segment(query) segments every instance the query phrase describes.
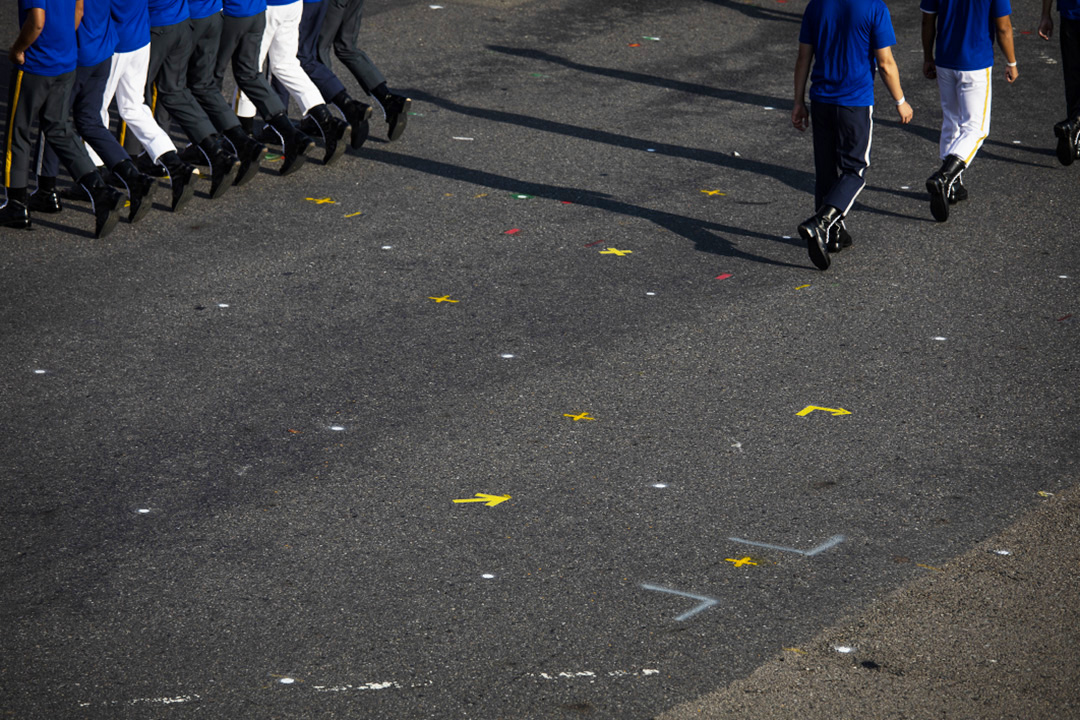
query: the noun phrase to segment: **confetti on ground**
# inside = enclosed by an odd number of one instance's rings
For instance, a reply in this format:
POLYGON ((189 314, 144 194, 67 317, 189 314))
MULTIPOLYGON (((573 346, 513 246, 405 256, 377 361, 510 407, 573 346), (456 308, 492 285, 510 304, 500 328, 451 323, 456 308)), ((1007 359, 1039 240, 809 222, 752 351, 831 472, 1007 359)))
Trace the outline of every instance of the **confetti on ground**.
POLYGON ((458 300, 454 300, 450 299, 450 296, 436 297, 430 297, 429 295, 429 299, 436 301, 436 303, 440 303, 444 302, 455 303, 459 302, 458 300))
POLYGON ((1060 322, 1065 321, 1070 319, 1074 316, 1071 314, 1067 314, 1062 317, 1056 320, 1060 322))
POLYGON ((581 420, 595 421, 595 418, 590 417, 587 411, 579 414, 564 414, 564 417, 568 417, 572 419, 575 423, 581 420))
POLYGON ((429 8, 435 10, 440 9, 444 9, 444 6, 440 5, 429 5, 429 8))
POLYGON ((802 650, 798 648, 790 647, 786 648, 783 648, 784 651, 789 652, 793 652, 799 654, 806 654, 806 651, 802 650))
POLYGON ((611 248, 606 250, 600 251, 600 254, 615 255, 621 257, 634 252, 630 250, 620 250, 616 248, 611 248))
POLYGON ((534 73, 530 73, 531 78, 532 77, 541 78, 548 78, 549 76, 545 74, 541 73, 534 73))
POLYGON ((481 193, 474 196, 474 199, 479 198, 487 197, 489 195, 486 193, 481 193))
POLYGON ((641 44, 639 43, 631 43, 627 45, 630 47, 641 47, 641 44))
POLYGON ((607 241, 602 240, 598 240, 587 244, 585 246, 586 248, 593 247, 597 245, 602 244, 607 241))
POLYGON ((653 148, 649 148, 645 151, 651 153, 655 153, 657 149, 653 148))
POLYGON ((504 232, 503 234, 512 235, 514 235, 519 233, 522 231, 518 228, 513 228, 504 232))
POLYGON ((699 191, 710 196, 720 195, 721 196, 726 196, 726 193, 719 190, 705 190, 703 189, 699 191))
POLYGON ((799 290, 811 287, 811 285, 809 284, 805 284, 803 285, 798 286, 794 289, 799 290))
POLYGON ((300 431, 293 429, 288 429, 288 432, 292 434, 302 434, 302 431, 300 431))
POLYGON ((412 112, 408 112, 407 115, 410 116, 422 117, 425 115, 422 113, 412 112))
POLYGON ((271 162, 280 161, 283 157, 281 155, 274 153, 267 153, 264 157, 264 159, 271 162))
POLYGON ((1037 494, 1042 497, 1050 497, 1054 496, 1054 492, 1044 491, 1038 491, 1037 494))
POLYGON ((326 198, 318 198, 308 197, 304 200, 320 205, 325 204, 336 204, 336 201, 328 197, 326 198))
POLYGON ((729 273, 724 273, 723 274, 716 276, 716 278, 714 279, 720 280, 724 280, 733 277, 733 274, 729 273))
POLYGON ((364 213, 360 211, 344 215, 345 218, 350 218, 362 215, 364 213))
POLYGON ((916 566, 922 568, 934 571, 941 572, 940 568, 935 567, 925 564, 920 563, 916 563, 916 566))
POLYGON ((662 39, 660 37, 650 36, 642 36, 642 39, 658 42, 662 39))
POLYGON ((516 199, 533 199, 535 196, 521 193, 511 193, 511 196, 516 199))
POLYGON ((763 109, 768 111, 775 110, 775 108, 771 106, 764 106, 763 109))
POLYGON ((567 201, 563 200, 564 201, 560 201, 560 203, 565 205, 574 204, 570 201, 567 201))
POLYGON ((475 139, 471 137, 467 137, 455 136, 451 139, 459 141, 472 141, 475 139))

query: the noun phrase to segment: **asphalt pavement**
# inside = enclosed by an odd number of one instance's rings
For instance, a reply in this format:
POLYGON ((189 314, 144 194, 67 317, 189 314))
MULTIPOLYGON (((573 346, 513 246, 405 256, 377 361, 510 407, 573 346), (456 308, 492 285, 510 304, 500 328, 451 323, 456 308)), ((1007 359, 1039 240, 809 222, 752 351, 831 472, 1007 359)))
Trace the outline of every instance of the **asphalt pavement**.
MULTIPOLYGON (((3 231, 0 282, 2 458, 0 715, 16 718, 647 718, 715 708, 717 717, 743 717, 720 699, 776 673, 780 658, 808 657, 805 666, 876 679, 919 664, 914 620, 931 605, 897 601, 930 587, 957 593, 971 627, 996 627, 987 607, 1014 608, 1009 627, 1020 633, 1029 584, 983 581, 996 571, 1053 580, 1060 622, 1075 623, 1078 369, 1080 167, 1057 164, 1052 127, 1064 110, 1058 45, 1037 39, 1038 7, 1014 14, 1020 79, 1009 87, 996 69, 991 135, 964 178, 972 196, 943 225, 932 221, 923 182, 937 166, 937 86, 922 78, 917 5, 891 3, 901 78, 916 118, 901 127, 881 85, 868 183, 847 224, 855 242, 823 273, 813 268, 795 227, 814 210, 811 138, 790 127, 792 73, 803 0, 455 0, 438 3, 370 0, 360 42, 397 88, 415 99, 404 137, 390 144, 380 119, 362 151, 279 178, 270 157, 258 178, 212 202, 204 190, 180 213, 158 210, 96 242, 87 205, 75 203, 27 231, 3 231), (1023 531, 1022 555, 995 555, 993 540, 1023 531)), ((1055 641, 1019 651, 1061 696, 1016 717, 1075 717, 1077 654, 1066 627, 1055 641)), ((961 678, 975 692, 1002 684, 988 660, 1004 661, 1005 641, 961 678)), ((878 718, 910 686, 877 686, 858 714, 878 718)), ((980 717, 1014 717, 1005 703, 981 707, 980 717)), ((941 716, 911 700, 905 717, 941 716)))

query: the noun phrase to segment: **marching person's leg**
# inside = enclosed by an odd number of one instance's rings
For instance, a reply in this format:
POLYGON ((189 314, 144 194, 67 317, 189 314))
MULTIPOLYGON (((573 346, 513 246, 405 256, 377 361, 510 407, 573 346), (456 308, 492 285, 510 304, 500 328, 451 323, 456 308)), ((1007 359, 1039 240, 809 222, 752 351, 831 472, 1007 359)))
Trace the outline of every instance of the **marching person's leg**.
POLYGON ((1080 157, 1080 19, 1072 19, 1062 15, 1060 19, 1060 30, 1059 34, 1065 87, 1066 111, 1066 119, 1056 124, 1054 130, 1058 139, 1057 156, 1062 165, 1070 165, 1080 157))

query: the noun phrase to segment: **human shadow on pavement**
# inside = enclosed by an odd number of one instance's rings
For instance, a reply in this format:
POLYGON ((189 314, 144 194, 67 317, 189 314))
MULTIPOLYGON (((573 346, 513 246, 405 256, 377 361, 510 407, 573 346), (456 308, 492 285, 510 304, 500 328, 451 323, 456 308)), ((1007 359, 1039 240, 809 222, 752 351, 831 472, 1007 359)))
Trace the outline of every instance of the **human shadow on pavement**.
POLYGON ((706 2, 737 11, 752 19, 771 21, 776 20, 788 22, 801 23, 802 15, 798 13, 788 12, 755 6, 740 0, 705 0, 706 2))
POLYGON ((570 69, 637 83, 756 106, 769 106, 791 110, 792 102, 790 98, 782 98, 714 87, 655 76, 628 70, 583 64, 539 50, 526 48, 516 48, 488 44, 487 49, 496 52, 538 61, 561 65, 570 69))
MULTIPOLYGON (((977 157, 1033 167, 1045 167, 1045 164, 1005 157, 987 150, 987 146, 993 146, 1026 152, 1037 155, 1054 156, 1056 151, 1050 149, 1027 146, 987 139, 983 143, 977 157)), ((905 125, 895 120, 884 118, 874 120, 876 124, 892 129, 896 129, 915 136, 932 143, 934 151, 928 156, 930 165, 934 165, 937 160, 936 154, 940 137, 940 128, 928 127, 922 125, 910 124, 905 125)), ((926 173, 930 174, 938 168, 934 167, 926 173)))
POLYGON ((509 193, 518 193, 551 200, 565 201, 625 216, 644 219, 693 242, 697 250, 722 256, 738 258, 774 266, 798 268, 806 267, 769 258, 739 249, 735 244, 721 235, 721 233, 787 244, 784 240, 772 235, 647 208, 616 200, 605 194, 592 191, 521 180, 481 170, 472 169, 448 163, 371 148, 365 155, 370 160, 394 166, 509 193))
POLYGON ((799 191, 806 191, 813 187, 814 178, 810 172, 706 149, 694 148, 633 138, 628 136, 505 111, 468 106, 438 97, 415 89, 410 94, 414 101, 422 101, 467 116, 476 117, 495 122, 501 122, 629 149, 708 163, 739 171, 749 172, 773 178, 799 191))

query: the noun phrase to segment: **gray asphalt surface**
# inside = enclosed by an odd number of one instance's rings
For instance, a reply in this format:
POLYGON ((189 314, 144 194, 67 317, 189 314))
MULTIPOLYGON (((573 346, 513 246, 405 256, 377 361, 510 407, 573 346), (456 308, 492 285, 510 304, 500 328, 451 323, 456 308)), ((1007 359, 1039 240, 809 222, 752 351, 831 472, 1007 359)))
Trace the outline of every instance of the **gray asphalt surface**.
MULTIPOLYGON (((515 1, 370 2, 362 43, 396 86, 416 100, 404 138, 389 144, 379 121, 367 146, 327 169, 312 163, 286 179, 271 172, 213 202, 201 197, 177 215, 162 211, 95 242, 85 204, 39 221, 32 232, 4 231, 0 260, 3 456, 0 709, 7 717, 64 718, 650 718, 749 676, 788 647, 799 647, 1008 527, 1027 512, 1078 483, 1078 171, 1056 163, 1052 130, 1063 104, 1057 45, 1036 39, 1037 8, 1014 15, 1021 79, 1009 87, 996 72, 992 134, 964 179, 972 194, 945 225, 932 222, 922 183, 937 166, 937 86, 921 78, 918 7, 892 3, 900 71, 915 123, 900 127, 880 86, 870 179, 848 226, 856 241, 825 274, 814 270, 794 229, 813 210, 811 138, 790 128, 791 78, 802 0, 515 1), (512 496, 496 506, 455 502, 481 493, 512 496)), ((980 585, 984 603, 1011 586, 980 585)), ((1076 586, 1076 565, 1055 570, 1076 586)))

